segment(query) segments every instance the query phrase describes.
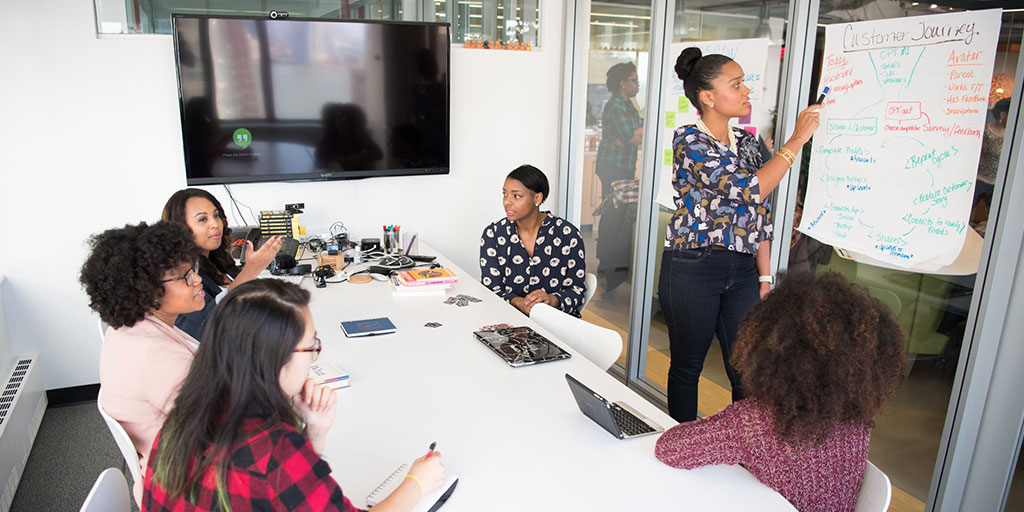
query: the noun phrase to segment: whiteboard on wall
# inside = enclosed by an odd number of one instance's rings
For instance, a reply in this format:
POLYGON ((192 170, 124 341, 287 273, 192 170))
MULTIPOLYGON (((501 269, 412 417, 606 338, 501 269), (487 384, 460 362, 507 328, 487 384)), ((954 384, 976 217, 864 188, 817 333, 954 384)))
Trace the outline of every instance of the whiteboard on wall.
POLYGON ((996 9, 831 25, 827 27, 820 85, 832 88, 821 112, 821 124, 813 139, 806 197, 799 230, 825 243, 900 268, 928 271, 954 262, 965 244, 986 118, 993 65, 1002 12, 996 9))
MULTIPOLYGON (((770 123, 762 108, 764 95, 765 73, 769 44, 769 39, 765 38, 673 43, 670 49, 673 65, 676 57, 687 47, 698 47, 703 55, 722 54, 736 61, 743 68, 745 85, 750 89, 751 114, 744 118, 731 119, 730 124, 747 130, 756 135, 770 123)), ((661 128, 660 151, 661 162, 656 202, 670 209, 675 209, 674 201, 675 191, 672 184, 673 170, 673 150, 672 141, 676 128, 695 123, 697 118, 697 110, 691 105, 684 92, 683 83, 671 68, 666 71, 670 76, 669 86, 665 88, 665 125, 661 128)))

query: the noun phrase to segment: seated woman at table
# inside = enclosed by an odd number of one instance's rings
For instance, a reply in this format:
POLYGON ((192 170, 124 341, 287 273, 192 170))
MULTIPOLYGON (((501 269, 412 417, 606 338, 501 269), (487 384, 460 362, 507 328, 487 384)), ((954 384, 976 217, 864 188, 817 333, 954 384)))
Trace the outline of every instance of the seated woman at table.
MULTIPOLYGON (((156 441, 146 475, 142 510, 247 511, 251 510, 356 511, 330 474, 332 469, 322 457, 326 436, 335 419, 336 399, 331 388, 315 385, 307 378, 311 365, 322 349, 308 306, 311 294, 297 285, 272 279, 256 279, 234 287, 217 307, 217 313, 210 319, 192 368, 156 441)), ((396 491, 372 509, 376 512, 408 511, 424 493, 437 489, 444 481, 444 468, 436 451, 417 459, 396 491)), ((347 421, 359 421, 354 415, 347 421)))
POLYGON ((231 287, 254 278, 267 267, 277 254, 282 244, 282 237, 272 237, 258 250, 253 251, 252 242, 246 241, 246 255, 244 267, 239 267, 229 253, 231 229, 227 225, 223 208, 214 195, 202 189, 189 188, 176 191, 167 201, 162 212, 162 220, 189 227, 194 236, 194 241, 200 251, 198 272, 202 280, 202 286, 206 294, 204 307, 199 311, 179 316, 177 326, 198 340, 201 336, 202 330, 215 306, 231 287))
POLYGON ((570 314, 579 317, 583 306, 586 273, 584 244, 578 229, 567 221, 539 208, 548 195, 549 187, 546 176, 534 166, 522 165, 508 174, 502 189, 503 204, 506 216, 486 227, 480 241, 481 282, 487 287, 527 315, 535 304, 544 303, 570 314))
MULTIPOLYGON (((191 363, 198 342, 173 324, 178 316, 201 309, 204 304, 204 293, 195 267, 199 252, 188 229, 161 221, 152 226, 144 223, 106 231, 90 238, 91 252, 81 270, 80 279, 89 298, 89 305, 109 327, 104 335, 99 360, 99 375, 102 392, 100 406, 126 430, 140 456, 143 472, 154 439, 173 403, 173 398, 191 363)), ((142 482, 135 482, 134 492, 137 501, 141 498, 142 482)))
POLYGON ((885 401, 894 394, 906 365, 906 353, 902 330, 889 308, 834 272, 819 275, 804 273, 790 275, 743 319, 732 360, 740 375, 748 397, 707 418, 674 426, 661 436, 655 448, 657 459, 681 470, 720 464, 741 464, 765 484, 779 492, 799 510, 853 511, 865 470, 873 419, 885 401))

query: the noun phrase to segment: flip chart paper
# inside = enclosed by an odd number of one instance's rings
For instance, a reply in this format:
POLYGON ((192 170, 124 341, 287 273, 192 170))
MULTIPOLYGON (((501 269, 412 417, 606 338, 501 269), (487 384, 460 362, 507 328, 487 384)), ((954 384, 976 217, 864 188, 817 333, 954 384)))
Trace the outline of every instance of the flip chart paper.
POLYGON ((831 88, 821 112, 821 123, 813 139, 808 185, 800 231, 828 244, 903 268, 932 268, 953 263, 964 244, 976 178, 1001 15, 1000 9, 828 25, 820 86, 831 88))

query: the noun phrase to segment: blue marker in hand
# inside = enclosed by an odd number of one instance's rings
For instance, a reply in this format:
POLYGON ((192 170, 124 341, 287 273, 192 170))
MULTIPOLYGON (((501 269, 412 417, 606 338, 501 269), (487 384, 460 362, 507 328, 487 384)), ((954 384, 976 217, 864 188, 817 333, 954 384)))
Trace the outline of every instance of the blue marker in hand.
POLYGON ((817 99, 816 104, 823 104, 823 102, 826 96, 830 90, 830 87, 826 86, 823 90, 822 92, 817 99))

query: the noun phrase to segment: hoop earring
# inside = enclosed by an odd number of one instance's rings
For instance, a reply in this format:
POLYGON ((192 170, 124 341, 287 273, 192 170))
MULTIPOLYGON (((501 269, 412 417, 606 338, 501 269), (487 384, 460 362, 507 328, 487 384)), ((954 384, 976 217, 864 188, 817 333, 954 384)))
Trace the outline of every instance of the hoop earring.
POLYGON ((710 105, 709 103, 709 108, 713 108, 712 109, 714 108, 714 104, 712 102, 710 105))

